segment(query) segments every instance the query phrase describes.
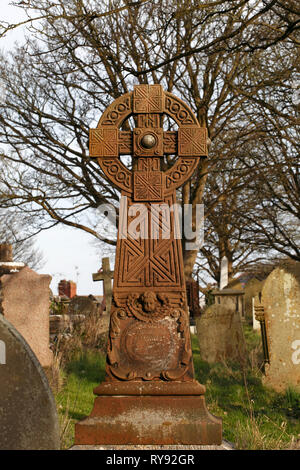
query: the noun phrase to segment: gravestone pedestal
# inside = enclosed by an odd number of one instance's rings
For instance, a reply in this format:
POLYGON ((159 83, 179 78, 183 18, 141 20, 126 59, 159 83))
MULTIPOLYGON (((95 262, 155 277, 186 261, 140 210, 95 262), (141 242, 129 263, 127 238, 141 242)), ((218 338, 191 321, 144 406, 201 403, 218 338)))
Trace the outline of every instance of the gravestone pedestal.
POLYGON ((135 382, 118 384, 104 383, 95 389, 94 394, 99 395, 95 400, 94 407, 90 416, 76 425, 75 445, 90 444, 88 445, 105 444, 168 445, 172 444, 193 445, 200 444, 204 445, 215 444, 220 445, 222 441, 222 430, 220 420, 209 413, 206 407, 204 395, 206 388, 197 382, 197 381, 183 383, 179 381, 165 384, 135 382))
POLYGON ((75 444, 187 444, 222 444, 222 427, 221 420, 211 415, 206 409, 204 396, 205 388, 195 380, 190 337, 189 321, 181 241, 178 235, 179 220, 176 199, 176 189, 187 181, 196 169, 201 157, 206 157, 206 128, 201 128, 196 118, 188 106, 175 96, 163 90, 160 85, 138 85, 133 91, 120 97, 107 108, 100 120, 97 129, 92 129, 90 136, 90 157, 96 157, 104 173, 121 191, 120 213, 106 367, 106 380, 93 391, 97 396, 91 415, 75 427, 75 444), (175 121, 179 128, 177 132, 163 130, 163 114, 175 121), (118 131, 126 119, 132 117, 137 126, 132 132, 118 131), (119 158, 121 154, 131 154, 134 160, 132 171, 125 167, 119 158), (165 155, 177 155, 173 166, 164 172, 162 161, 165 155))

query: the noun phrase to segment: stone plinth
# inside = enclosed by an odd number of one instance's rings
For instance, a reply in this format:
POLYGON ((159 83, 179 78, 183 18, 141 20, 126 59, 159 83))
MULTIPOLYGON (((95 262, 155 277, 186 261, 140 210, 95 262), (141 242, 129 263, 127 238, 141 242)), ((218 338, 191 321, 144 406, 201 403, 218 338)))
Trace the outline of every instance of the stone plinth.
POLYGON ((101 395, 96 398, 92 412, 88 418, 76 424, 75 437, 75 445, 87 444, 92 445, 103 444, 166 445, 177 444, 186 445, 213 444, 220 445, 222 441, 222 431, 221 420, 210 414, 206 408, 204 396, 205 387, 195 381, 191 383, 176 382, 165 384, 149 382, 143 383, 139 382, 121 383, 103 383, 94 390, 94 394, 101 395))
POLYGON ((207 308, 200 317, 196 318, 197 335, 199 343, 200 353, 202 359, 210 363, 218 362, 223 360, 244 361, 246 354, 245 342, 239 310, 239 298, 244 294, 240 291, 236 291, 231 289, 225 289, 221 291, 214 291, 215 303, 207 308))
POLYGON ((10 321, 28 343, 43 367, 50 367, 53 359, 53 354, 49 347, 49 302, 50 291, 49 287, 51 279, 50 275, 41 275, 36 273, 28 267, 25 267, 18 272, 1 276, 0 279, 0 311, 8 321, 10 321))

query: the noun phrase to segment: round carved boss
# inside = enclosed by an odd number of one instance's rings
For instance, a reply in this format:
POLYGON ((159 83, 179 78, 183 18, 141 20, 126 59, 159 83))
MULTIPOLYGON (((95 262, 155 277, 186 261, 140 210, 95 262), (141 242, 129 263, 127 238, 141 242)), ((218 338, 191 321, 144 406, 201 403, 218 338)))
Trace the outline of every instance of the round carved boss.
MULTIPOLYGON (((134 109, 134 92, 129 92, 119 97, 105 110, 98 123, 96 131, 98 131, 97 139, 101 145, 105 146, 105 150, 101 152, 101 156, 90 149, 90 155, 98 158, 98 162, 104 173, 109 180, 113 182, 115 186, 129 194, 133 193, 133 173, 119 160, 119 130, 126 119, 137 114, 134 109)), ((178 139, 178 152, 179 156, 174 165, 164 173, 166 184, 166 195, 180 186, 191 177, 197 166, 200 160, 200 156, 206 156, 205 150, 201 151, 201 144, 199 149, 196 142, 194 151, 193 149, 192 132, 205 131, 199 124, 192 110, 180 99, 171 93, 162 91, 162 95, 163 109, 158 112, 152 110, 147 114, 165 114, 172 118, 179 126, 178 135, 185 146, 182 156, 180 149, 179 137, 178 139)), ((151 133, 151 128, 149 127, 150 132, 143 137, 142 144, 145 149, 152 149, 155 143, 151 133)), ((203 147, 206 147, 205 132, 202 132, 203 142, 203 147)))

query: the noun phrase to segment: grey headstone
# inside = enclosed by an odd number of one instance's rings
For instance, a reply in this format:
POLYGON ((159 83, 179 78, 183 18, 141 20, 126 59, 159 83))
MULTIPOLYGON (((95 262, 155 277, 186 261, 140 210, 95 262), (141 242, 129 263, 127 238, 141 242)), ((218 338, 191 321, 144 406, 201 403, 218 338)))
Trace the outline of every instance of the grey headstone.
POLYGON ((274 269, 264 282, 261 292, 255 299, 255 307, 259 306, 263 307, 269 356, 270 363, 265 365, 265 375, 263 381, 264 384, 273 388, 279 392, 284 392, 289 386, 300 392, 300 263, 289 261, 274 269))
POLYGON ((0 362, 0 450, 55 450, 60 448, 59 427, 55 402, 45 374, 36 357, 24 339, 10 323, 0 313, 0 341, 1 345, 0 362))

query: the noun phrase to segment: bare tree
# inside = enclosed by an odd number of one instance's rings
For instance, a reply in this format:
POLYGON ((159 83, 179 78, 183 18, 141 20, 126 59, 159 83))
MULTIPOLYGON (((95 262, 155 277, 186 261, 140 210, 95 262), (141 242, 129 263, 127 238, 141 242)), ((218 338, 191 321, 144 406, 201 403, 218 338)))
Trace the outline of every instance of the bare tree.
POLYGON ((24 263, 33 269, 42 269, 44 261, 42 252, 36 248, 35 243, 32 238, 27 239, 26 234, 26 230, 24 226, 24 221, 22 221, 12 212, 8 210, 4 210, 0 208, 0 243, 8 243, 12 245, 13 251, 13 256, 15 261, 22 262, 24 263))
MULTIPOLYGON (((30 215, 32 234, 59 223, 75 227, 96 236, 94 211, 100 204, 109 202, 118 205, 118 192, 106 182, 96 162, 88 156, 88 131, 97 121, 105 108, 110 102, 139 83, 160 83, 170 92, 177 94, 191 105, 201 125, 208 127, 211 142, 210 158, 202 163, 189 184, 184 187, 182 201, 195 205, 203 202, 205 187, 209 189, 215 170, 219 170, 231 159, 245 160, 245 178, 249 172, 249 160, 244 151, 259 139, 275 139, 275 132, 261 122, 261 111, 279 116, 286 126, 294 126, 296 121, 289 111, 289 105, 274 107, 274 94, 277 102, 288 94, 291 80, 295 71, 295 51, 299 20, 296 13, 296 2, 264 1, 214 1, 206 3, 182 0, 135 2, 76 0, 49 2, 32 0, 24 3, 30 15, 37 14, 40 19, 32 22, 27 42, 8 57, 1 57, 0 76, 7 89, 6 101, 0 108, 0 142, 6 144, 3 156, 8 163, 0 177, 3 204, 22 214, 30 215), (285 57, 277 69, 278 55, 285 57)), ((191 275, 198 251, 185 251, 186 276, 191 275)), ((230 184, 215 196, 214 205, 207 204, 206 217, 231 189, 230 184)), ((171 165, 172 161, 165 158, 165 166, 171 165)))

